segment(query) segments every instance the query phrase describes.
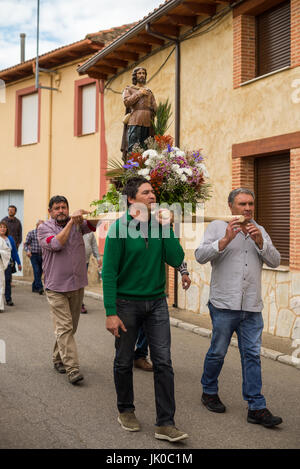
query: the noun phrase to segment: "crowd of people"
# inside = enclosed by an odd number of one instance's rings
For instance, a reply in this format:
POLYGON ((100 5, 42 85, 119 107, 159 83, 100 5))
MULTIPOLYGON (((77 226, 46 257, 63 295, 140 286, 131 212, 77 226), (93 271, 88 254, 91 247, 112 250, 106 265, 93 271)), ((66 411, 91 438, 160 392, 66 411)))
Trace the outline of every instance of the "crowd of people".
MULTIPOLYGON (((156 201, 155 192, 147 179, 140 176, 129 179, 122 193, 127 197, 127 212, 111 225, 106 238, 102 270, 104 305, 106 313, 106 328, 115 338, 115 355, 113 371, 117 399, 118 421, 123 429, 134 432, 142 428, 135 414, 133 380, 133 366, 153 372, 156 410, 155 438, 175 442, 188 438, 188 434, 175 426, 174 374, 170 352, 171 340, 169 313, 166 298, 166 264, 180 271, 182 278, 182 287, 187 291, 191 283, 183 249, 173 230, 173 217, 165 218, 158 210, 154 217, 151 210, 156 201), (151 362, 146 358, 150 349, 151 362)), ((236 331, 241 358, 243 383, 242 394, 248 405, 247 422, 273 428, 282 422, 281 418, 273 415, 266 407, 266 400, 262 393, 260 350, 263 327, 261 289, 261 274, 263 262, 274 268, 280 264, 280 256, 265 229, 254 221, 254 194, 249 189, 239 188, 229 193, 228 204, 233 216, 244 215, 242 224, 236 217, 229 223, 218 220, 211 222, 206 229, 202 240, 195 252, 196 261, 202 264, 210 262, 212 267, 210 292, 208 305, 212 322, 212 337, 210 347, 205 358, 201 382, 203 390, 201 401, 210 412, 224 413, 226 408, 219 396, 218 380, 232 335, 236 331)), ((87 269, 92 252, 101 268, 101 259, 95 242, 96 220, 87 221, 82 218, 87 212, 81 209, 70 214, 68 200, 63 196, 53 196, 49 202, 49 219, 38 221, 35 229, 27 234, 24 248, 31 261, 34 275, 31 291, 46 295, 54 321, 55 342, 52 357, 54 369, 61 374, 66 374, 69 382, 74 385, 84 380, 79 363, 79 356, 74 336, 78 326, 80 314, 87 311, 83 302, 84 288, 88 284, 87 269)), ((22 269, 17 249, 22 240, 22 226, 15 216, 17 209, 10 205, 7 216, 0 224, 0 277, 1 299, 5 291, 6 304, 11 306, 11 277, 15 264, 22 269)))
MULTIPOLYGON (((8 210, 8 215, 1 220, 0 225, 0 241, 2 264, 0 261, 0 271, 3 275, 0 279, 0 313, 4 311, 4 298, 7 306, 14 306, 11 295, 11 291, 12 275, 18 271, 22 271, 22 266, 18 251, 22 241, 22 222, 16 217, 17 209, 16 205, 9 205, 8 210), (2 261, 5 256, 9 256, 9 261, 7 264, 2 261), (5 242, 4 246, 1 240, 5 242)), ((42 257, 42 249, 39 243, 37 233, 38 227, 45 221, 40 219, 36 223, 36 228, 27 233, 24 245, 24 251, 31 263, 33 273, 32 292, 44 295, 44 289, 42 279, 43 274, 42 257)), ((86 258, 86 266, 88 268, 91 255, 93 255, 97 261, 99 271, 101 271, 102 259, 99 253, 95 236, 88 232, 83 238, 85 246, 86 258)), ((87 310, 83 303, 81 312, 86 314, 87 310)))

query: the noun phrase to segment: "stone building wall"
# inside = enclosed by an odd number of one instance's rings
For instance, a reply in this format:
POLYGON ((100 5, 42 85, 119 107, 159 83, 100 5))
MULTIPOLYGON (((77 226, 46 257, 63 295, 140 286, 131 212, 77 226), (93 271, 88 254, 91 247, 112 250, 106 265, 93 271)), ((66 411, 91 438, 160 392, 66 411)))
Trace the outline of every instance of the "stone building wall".
MULTIPOLYGON (((299 272, 292 272, 283 266, 276 269, 270 269, 264 265, 262 273, 262 295, 264 306, 263 312, 264 324, 264 331, 276 336, 293 339, 300 339, 300 276, 299 272)), ((211 270, 210 263, 201 266, 195 259, 193 249, 185 249, 185 241, 181 240, 182 244, 185 250, 190 276, 192 283, 187 293, 180 287, 180 277, 178 283, 178 307, 202 315, 209 315, 207 304, 209 296, 209 290, 211 270)))

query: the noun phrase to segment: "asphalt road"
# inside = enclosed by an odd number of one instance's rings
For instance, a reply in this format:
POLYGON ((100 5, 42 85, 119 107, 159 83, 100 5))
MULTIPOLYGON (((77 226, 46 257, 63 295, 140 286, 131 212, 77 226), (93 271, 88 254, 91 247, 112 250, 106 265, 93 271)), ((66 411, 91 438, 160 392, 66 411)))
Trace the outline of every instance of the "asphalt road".
MULTIPOLYGON (((105 316, 102 302, 88 297, 85 301, 89 311, 87 315, 81 315, 78 332, 76 336, 84 382, 76 387, 69 384, 65 375, 60 375, 52 368, 51 355, 54 339, 51 318, 46 298, 30 292, 30 287, 17 285, 13 289, 14 307, 6 307, 6 312, 0 315, 0 339, 6 343, 6 363, 0 363, 0 448, 31 448, 35 449, 56 448, 156 449, 161 450, 172 449, 175 445, 154 439, 155 408, 154 404, 153 375, 139 370, 134 371, 136 414, 142 425, 142 432, 134 433, 123 431, 117 421, 116 401, 112 371, 114 348, 113 338, 105 329, 105 316)), ((247 410, 241 395, 241 373, 239 353, 236 348, 230 347, 220 380, 220 395, 227 408, 226 414, 215 414, 207 411, 201 403, 200 379, 204 357, 209 345, 209 339, 172 326, 172 356, 175 375, 176 405, 176 423, 179 428, 188 432, 191 438, 175 446, 181 450, 198 449, 300 448, 300 370, 262 357, 264 392, 269 410, 283 418, 283 424, 273 429, 266 429, 258 425, 249 424, 246 420, 247 410)))

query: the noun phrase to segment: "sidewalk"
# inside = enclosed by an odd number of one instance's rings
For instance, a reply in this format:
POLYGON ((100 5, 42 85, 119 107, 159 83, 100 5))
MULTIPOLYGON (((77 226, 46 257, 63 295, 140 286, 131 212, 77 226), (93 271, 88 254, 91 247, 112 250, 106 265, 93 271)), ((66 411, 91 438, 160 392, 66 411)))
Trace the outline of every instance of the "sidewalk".
MULTIPOLYGON (((292 339, 277 337, 263 331, 262 342, 261 355, 265 357, 300 369, 300 360, 295 360, 292 354, 295 349, 292 346, 292 339)), ((172 326, 181 328, 202 336, 210 338, 211 336, 211 321, 208 314, 198 314, 185 310, 173 307, 169 307, 172 326)), ((99 300, 103 300, 102 285, 100 284, 96 286, 88 286, 85 290, 85 296, 91 297, 99 300)), ((32 279, 24 277, 13 278, 13 284, 25 284, 32 283, 32 279)), ((237 339, 235 334, 231 341, 231 346, 237 347, 237 339)))

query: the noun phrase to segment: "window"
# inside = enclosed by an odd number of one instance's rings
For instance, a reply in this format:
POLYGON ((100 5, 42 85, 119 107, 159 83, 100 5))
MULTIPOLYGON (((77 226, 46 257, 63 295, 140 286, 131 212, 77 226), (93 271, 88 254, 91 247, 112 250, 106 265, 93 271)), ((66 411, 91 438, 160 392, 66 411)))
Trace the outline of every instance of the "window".
POLYGON ((35 87, 29 87, 29 88, 18 90, 16 94, 16 110, 15 133, 15 145, 20 146, 38 143, 40 140, 40 99, 41 95, 40 90, 36 91, 35 87))
POLYGON ((239 2, 233 10, 233 87, 236 88, 247 82, 287 67, 296 67, 300 64, 299 31, 300 20, 299 13, 299 0, 288 0, 290 1, 274 0, 263 1, 257 0, 247 0, 239 2))
POLYGON ((279 251, 281 255, 281 264, 285 265, 289 265, 290 225, 290 154, 288 152, 283 154, 261 157, 255 159, 255 181, 256 203, 256 219, 258 223, 264 227, 270 236, 274 245, 279 251))
POLYGON ((232 145, 232 188, 247 187, 255 191, 257 196, 256 218, 259 223, 266 227, 275 245, 280 251, 283 264, 289 264, 289 269, 300 271, 300 186, 299 182, 300 168, 300 131, 279 135, 232 145))
POLYGON ((89 79, 77 80, 75 83, 75 104, 74 127, 74 132, 75 136, 80 136, 94 133, 98 131, 99 111, 99 86, 96 80, 87 78, 89 79))
POLYGON ((38 93, 27 95, 22 97, 22 109, 21 140, 21 145, 24 145, 33 143, 37 143, 38 139, 38 93))
POLYGON ((285 67, 290 66, 291 44, 291 26, 290 1, 281 4, 261 14, 256 17, 256 40, 257 48, 256 52, 257 72, 257 77, 285 67))
POLYGON ((86 85, 82 87, 82 134, 94 133, 96 129, 96 84, 92 84, 90 85, 86 85))

